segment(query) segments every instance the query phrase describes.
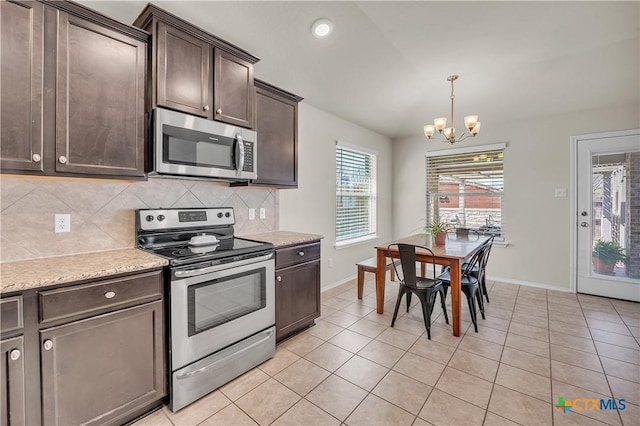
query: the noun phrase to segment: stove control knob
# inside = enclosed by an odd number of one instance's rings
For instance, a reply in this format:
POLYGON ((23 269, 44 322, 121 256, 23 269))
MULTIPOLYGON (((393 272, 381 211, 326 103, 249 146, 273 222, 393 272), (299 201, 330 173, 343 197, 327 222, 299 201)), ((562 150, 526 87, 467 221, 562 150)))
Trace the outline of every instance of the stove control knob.
POLYGON ((162 221, 165 219, 165 216, 161 214, 157 216, 157 220, 161 222, 162 221))
POLYGON ((223 217, 223 213, 221 212, 220 211, 217 215, 218 218, 222 218, 223 217))
POLYGON ((154 217, 151 215, 147 215, 146 217, 146 221, 149 222, 153 221, 154 217))
POLYGON ((229 212, 226 212, 225 215, 226 218, 229 218, 231 216, 229 212))

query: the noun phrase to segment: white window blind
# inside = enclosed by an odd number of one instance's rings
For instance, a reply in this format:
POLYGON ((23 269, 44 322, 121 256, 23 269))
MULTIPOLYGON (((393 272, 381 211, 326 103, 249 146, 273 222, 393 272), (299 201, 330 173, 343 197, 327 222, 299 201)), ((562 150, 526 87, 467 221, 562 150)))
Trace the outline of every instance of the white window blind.
POLYGON ((336 243, 375 234, 376 230, 376 171, 377 155, 367 150, 338 143, 336 147, 336 243))
POLYGON ((485 235, 495 235, 497 239, 504 239, 504 215, 502 210, 504 190, 504 175, 503 171, 504 153, 504 145, 498 145, 480 150, 465 149, 427 153, 426 177, 427 181, 427 222, 437 219, 449 223, 452 227, 473 229, 485 235))

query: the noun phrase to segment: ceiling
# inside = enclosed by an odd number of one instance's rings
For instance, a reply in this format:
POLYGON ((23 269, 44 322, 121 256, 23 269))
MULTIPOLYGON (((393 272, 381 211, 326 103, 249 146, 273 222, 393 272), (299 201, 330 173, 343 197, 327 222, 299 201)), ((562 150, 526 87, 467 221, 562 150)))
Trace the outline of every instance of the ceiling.
MULTIPOLYGON (((551 1, 547 2, 489 2, 381 1, 359 2, 307 1, 152 1, 158 6, 236 45, 261 59, 255 66, 255 76, 304 97, 309 104, 392 138, 422 134, 422 126, 441 116, 449 116, 449 84, 445 78, 452 74, 461 75, 455 86, 455 126, 462 127, 462 115, 478 114, 484 128, 507 122, 597 108, 636 105, 640 103, 640 2, 551 1), (334 31, 328 39, 315 39, 310 32, 311 23, 322 16, 334 22, 334 31)), ((125 23, 132 23, 147 1, 100 1, 82 0, 83 4, 125 23)))

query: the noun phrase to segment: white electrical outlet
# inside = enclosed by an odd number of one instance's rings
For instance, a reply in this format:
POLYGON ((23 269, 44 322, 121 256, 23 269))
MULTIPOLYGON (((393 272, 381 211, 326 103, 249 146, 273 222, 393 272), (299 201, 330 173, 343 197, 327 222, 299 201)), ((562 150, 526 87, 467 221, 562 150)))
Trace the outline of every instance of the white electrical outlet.
POLYGON ((54 214, 54 233, 66 233, 70 232, 70 214, 54 214))
POLYGON ((328 260, 328 264, 329 268, 333 268, 334 266, 333 258, 329 258, 328 260))
POLYGON ((266 217, 266 208, 260 208, 259 214, 259 218, 261 219, 265 219, 266 217))
POLYGON ((255 208, 250 208, 249 211, 249 220, 255 220, 255 208))

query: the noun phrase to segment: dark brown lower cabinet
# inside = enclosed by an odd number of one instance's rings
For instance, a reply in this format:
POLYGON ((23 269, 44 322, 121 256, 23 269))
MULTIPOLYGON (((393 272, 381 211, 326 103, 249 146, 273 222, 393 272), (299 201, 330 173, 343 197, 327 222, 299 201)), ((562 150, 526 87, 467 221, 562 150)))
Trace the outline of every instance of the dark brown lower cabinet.
POLYGON ((107 424, 123 423, 119 419, 127 419, 140 407, 158 400, 164 395, 163 318, 161 300, 50 328, 40 330, 42 398, 43 408, 42 414, 43 424, 50 425, 107 424))
POLYGON ((320 316, 320 255, 319 250, 320 242, 309 245, 294 246, 276 251, 276 264, 282 264, 290 253, 294 253, 300 256, 301 261, 291 266, 276 269, 276 340, 280 341, 300 330, 314 324, 314 319, 320 316), (311 260, 306 256, 311 255, 311 260))
POLYGON ((12 338, 0 341, 1 366, 0 371, 2 378, 0 382, 0 425, 25 425, 25 387, 24 354, 23 337, 19 336, 12 338))

